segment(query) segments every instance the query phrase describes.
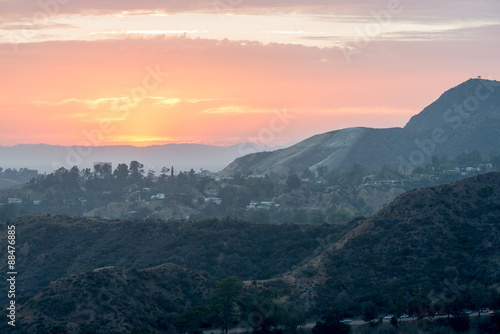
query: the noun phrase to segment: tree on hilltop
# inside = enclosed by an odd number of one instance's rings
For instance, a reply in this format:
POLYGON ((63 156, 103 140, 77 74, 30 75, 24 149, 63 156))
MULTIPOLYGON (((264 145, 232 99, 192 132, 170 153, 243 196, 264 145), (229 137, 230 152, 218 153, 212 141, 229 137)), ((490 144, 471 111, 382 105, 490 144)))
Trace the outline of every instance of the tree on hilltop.
POLYGON ((125 179, 129 174, 129 170, 127 165, 123 163, 122 163, 117 166, 118 167, 114 170, 113 175, 114 175, 116 179, 125 179))
POLYGON ((144 166, 143 164, 138 162, 139 161, 131 161, 129 169, 131 178, 137 181, 138 180, 142 179, 142 178, 144 174, 144 166))

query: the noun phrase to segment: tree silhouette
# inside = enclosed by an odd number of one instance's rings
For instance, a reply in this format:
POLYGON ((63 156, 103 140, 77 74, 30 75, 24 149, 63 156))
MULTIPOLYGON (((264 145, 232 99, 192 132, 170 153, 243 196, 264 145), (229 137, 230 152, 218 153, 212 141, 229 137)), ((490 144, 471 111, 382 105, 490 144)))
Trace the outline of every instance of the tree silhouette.
POLYGON ((236 301, 241 293, 244 283, 235 277, 230 277, 220 281, 217 285, 212 296, 212 306, 217 315, 219 326, 220 324, 227 334, 229 327, 236 321, 239 314, 237 307, 236 301))
POLYGON ((293 333, 297 333, 297 327, 301 326, 306 324, 308 316, 308 314, 305 310, 300 307, 294 306, 289 306, 286 310, 284 321, 284 325, 288 332, 293 333))
POLYGON ((483 307, 488 303, 488 288, 484 285, 475 280, 473 281, 472 281, 468 289, 468 293, 471 298, 471 301, 473 305, 477 310, 478 314, 478 316, 480 316, 480 312, 483 307))
POLYGON ((290 173, 288 176, 286 183, 288 188, 291 190, 294 190, 300 188, 301 184, 301 181, 299 177, 294 173, 290 173))
POLYGON ((160 176, 160 180, 164 181, 166 180, 168 176, 168 172, 170 171, 170 168, 166 167, 162 167, 160 176))
POLYGON ((129 169, 131 178, 137 181, 141 179, 144 173, 144 166, 143 164, 138 162, 139 161, 131 161, 129 169))
POLYGON ((374 319, 376 319, 378 315, 377 308, 376 304, 375 303, 371 301, 367 301, 363 306, 362 311, 363 319, 364 321, 372 323, 374 319))
POLYGON ((129 174, 129 170, 127 165, 122 163, 120 164, 119 164, 113 173, 114 176, 118 179, 125 179, 129 174))
POLYGON ((201 327, 204 322, 208 320, 210 313, 210 308, 206 306, 195 306, 187 311, 178 315, 174 322, 175 327, 179 333, 186 333, 190 334, 201 333, 202 331, 201 327))
POLYGON ((322 317, 322 321, 318 321, 312 329, 312 334, 348 334, 350 331, 350 326, 342 322, 341 312, 336 308, 330 308, 322 317))

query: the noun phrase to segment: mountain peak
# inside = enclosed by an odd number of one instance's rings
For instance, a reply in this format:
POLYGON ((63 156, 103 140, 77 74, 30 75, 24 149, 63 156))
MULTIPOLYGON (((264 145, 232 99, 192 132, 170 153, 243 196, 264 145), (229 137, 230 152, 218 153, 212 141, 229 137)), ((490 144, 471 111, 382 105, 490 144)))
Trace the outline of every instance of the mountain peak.
POLYGON ((438 99, 409 120, 405 127, 406 130, 415 131, 425 131, 438 127, 451 128, 455 129, 473 119, 495 116, 500 116, 500 111, 497 107, 500 101, 500 81, 482 79, 480 78, 472 78, 444 92, 438 99))
POLYGON ((497 149, 500 142, 500 82, 478 78, 470 79, 446 91, 434 102, 417 115, 413 116, 404 128, 377 129, 357 127, 337 130, 313 136, 285 149, 241 157, 225 168, 221 173, 231 175, 237 172, 244 173, 250 171, 260 174, 274 172, 285 174, 292 170, 299 172, 305 169, 315 170, 319 167, 326 167, 330 170, 349 167, 357 163, 370 169, 375 170, 386 164, 392 167, 412 169, 428 163, 433 155, 439 156, 446 155, 453 157, 465 151, 479 151, 483 158, 487 158, 491 152, 497 149))

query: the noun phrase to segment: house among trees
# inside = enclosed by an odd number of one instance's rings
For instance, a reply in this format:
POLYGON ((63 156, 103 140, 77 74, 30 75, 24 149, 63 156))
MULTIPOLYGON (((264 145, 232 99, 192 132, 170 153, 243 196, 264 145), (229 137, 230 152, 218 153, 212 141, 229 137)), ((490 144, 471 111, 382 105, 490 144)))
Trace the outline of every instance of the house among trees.
POLYGON ((165 199, 165 194, 163 193, 159 193, 156 195, 151 196, 151 200, 161 200, 165 199))
POLYGON ((23 202, 21 198, 8 198, 8 204, 22 204, 22 202, 23 202))
POLYGON ((205 202, 207 203, 209 202, 213 202, 213 203, 218 205, 222 204, 222 200, 221 198, 211 197, 207 197, 209 198, 205 198, 205 202))
POLYGON ((280 206, 280 204, 276 204, 275 202, 260 202, 260 205, 258 202, 252 201, 251 201, 249 205, 247 205, 246 209, 249 210, 269 210, 272 208, 279 208, 280 206))
POLYGON ((249 174, 247 178, 252 179, 256 179, 265 178, 265 175, 257 174, 251 174, 250 176, 249 174))
POLYGON ((227 176, 216 176, 215 179, 216 182, 227 181, 235 179, 233 178, 235 177, 227 176))
POLYGON ((209 170, 203 170, 203 168, 200 172, 199 174, 198 172, 198 177, 202 178, 206 178, 210 177, 211 173, 209 170))

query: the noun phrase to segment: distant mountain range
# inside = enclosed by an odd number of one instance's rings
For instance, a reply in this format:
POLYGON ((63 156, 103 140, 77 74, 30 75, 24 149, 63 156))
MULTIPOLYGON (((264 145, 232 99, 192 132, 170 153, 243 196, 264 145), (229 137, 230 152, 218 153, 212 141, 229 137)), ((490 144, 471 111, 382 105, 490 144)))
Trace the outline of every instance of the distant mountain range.
POLYGON ((175 171, 188 171, 192 168, 197 171, 202 168, 215 172, 222 169, 235 159, 242 156, 249 151, 259 152, 270 149, 266 146, 262 146, 252 143, 245 143, 226 147, 197 144, 171 144, 150 146, 146 147, 120 146, 84 147, 76 146, 57 146, 41 144, 35 145, 18 145, 11 147, 0 147, 0 168, 26 168, 35 169, 42 173, 51 172, 62 166, 69 169, 75 165, 81 168, 92 168, 94 162, 113 162, 113 170, 120 163, 128 164, 134 160, 143 163, 146 171, 152 169, 158 172, 164 167, 169 167, 173 166, 175 171))
POLYGON ((482 155, 483 159, 487 159, 492 152, 498 153, 500 148, 500 82, 480 79, 471 79, 445 92, 439 99, 411 118, 404 128, 377 129, 360 127, 343 129, 314 136, 288 148, 269 152, 263 152, 247 155, 236 160, 223 170, 223 174, 229 175, 251 171, 257 174, 266 174, 272 172, 285 174, 292 170, 300 172, 307 168, 314 170, 321 166, 326 166, 329 170, 348 167, 358 163, 370 169, 374 170, 385 164, 399 169, 412 169, 430 162, 433 155, 440 157, 446 154, 450 159, 463 152, 478 150, 482 155))

